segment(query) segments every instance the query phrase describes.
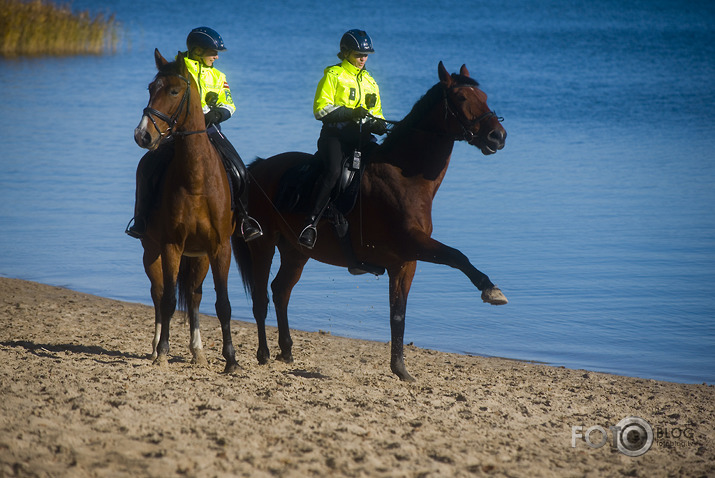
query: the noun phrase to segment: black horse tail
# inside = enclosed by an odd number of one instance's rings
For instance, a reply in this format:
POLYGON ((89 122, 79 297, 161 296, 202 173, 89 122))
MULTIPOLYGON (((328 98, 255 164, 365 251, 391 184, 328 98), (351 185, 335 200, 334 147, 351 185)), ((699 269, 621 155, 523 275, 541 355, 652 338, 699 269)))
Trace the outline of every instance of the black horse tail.
POLYGON ((191 289, 192 277, 198 274, 197 265, 198 267, 198 259, 184 256, 182 256, 177 277, 177 284, 178 300, 177 305, 178 309, 188 313, 189 308, 192 304, 190 303, 192 295, 195 291, 191 289))
POLYGON ((252 298, 254 287, 252 270, 253 266, 250 250, 241 235, 239 228, 237 228, 231 239, 234 257, 241 277, 246 295, 252 298))

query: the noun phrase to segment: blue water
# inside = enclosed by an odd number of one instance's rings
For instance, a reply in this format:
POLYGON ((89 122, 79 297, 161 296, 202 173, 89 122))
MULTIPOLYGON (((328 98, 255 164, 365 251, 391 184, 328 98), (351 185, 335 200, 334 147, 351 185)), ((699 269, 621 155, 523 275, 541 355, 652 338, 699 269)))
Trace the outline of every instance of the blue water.
MULTIPOLYGON (((75 10, 114 12, 125 30, 119 50, 114 56, 0 60, 0 275, 36 281, 126 301, 150 303, 148 281, 141 267, 141 243, 122 234, 133 210, 134 170, 142 153, 131 137, 149 96, 145 88, 155 73, 152 51, 156 46, 168 58, 181 49, 188 30, 204 23, 220 31, 229 48, 216 63, 228 76, 239 111, 223 128, 245 159, 291 150, 314 151, 320 125, 310 113, 314 88, 325 66, 336 61, 337 41, 347 28, 363 27, 372 35, 377 52, 367 65, 380 85, 386 117, 400 120, 436 80, 439 60, 454 72, 464 62, 481 84, 508 131, 507 148, 488 158, 466 144, 456 144, 450 169, 434 204, 435 238, 461 250, 504 291, 511 303, 500 308, 482 304, 477 290, 457 270, 420 262, 408 303, 406 343, 445 351, 540 361, 555 365, 688 383, 715 382, 715 12, 710 1, 490 2, 410 2, 408 7, 386 2, 335 2, 327 13, 323 2, 178 2, 162 3, 73 1, 75 10)), ((389 341, 387 278, 351 277, 345 270, 310 261, 293 294, 290 309, 291 327, 381 341, 389 341)), ((235 319, 252 321, 251 308, 234 267, 229 282, 235 319)), ((208 279, 202 312, 213 314, 212 285, 208 279)))

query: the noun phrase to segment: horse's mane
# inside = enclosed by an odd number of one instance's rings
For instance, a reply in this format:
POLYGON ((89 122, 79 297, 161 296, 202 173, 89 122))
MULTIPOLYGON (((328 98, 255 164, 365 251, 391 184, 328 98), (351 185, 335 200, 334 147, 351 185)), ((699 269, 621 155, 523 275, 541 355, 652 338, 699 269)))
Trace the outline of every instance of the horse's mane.
MULTIPOLYGON (((400 121, 395 124, 391 129, 388 135, 382 143, 383 151, 389 151, 402 140, 402 138, 416 128, 416 126, 433 107, 436 103, 444 98, 444 88, 441 82, 432 86, 413 106, 410 112, 400 121)), ((451 74, 452 80, 458 85, 479 86, 478 82, 470 77, 457 74, 451 74)))

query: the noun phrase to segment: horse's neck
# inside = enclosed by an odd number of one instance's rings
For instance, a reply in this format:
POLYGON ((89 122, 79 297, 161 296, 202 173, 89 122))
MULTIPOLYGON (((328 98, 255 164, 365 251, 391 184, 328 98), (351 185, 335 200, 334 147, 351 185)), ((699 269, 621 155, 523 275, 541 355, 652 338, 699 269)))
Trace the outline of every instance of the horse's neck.
POLYGON ((195 190, 203 187, 205 183, 205 179, 212 165, 212 155, 217 154, 206 134, 196 134, 181 137, 176 139, 176 147, 174 161, 175 167, 183 172, 188 188, 195 190))
POLYGON ((427 181, 434 182, 435 191, 439 187, 448 167, 454 144, 454 139, 424 130, 415 129, 411 134, 405 136, 401 143, 393 146, 390 151, 385 153, 385 162, 394 165, 402 170, 402 175, 406 177, 421 177, 427 181))

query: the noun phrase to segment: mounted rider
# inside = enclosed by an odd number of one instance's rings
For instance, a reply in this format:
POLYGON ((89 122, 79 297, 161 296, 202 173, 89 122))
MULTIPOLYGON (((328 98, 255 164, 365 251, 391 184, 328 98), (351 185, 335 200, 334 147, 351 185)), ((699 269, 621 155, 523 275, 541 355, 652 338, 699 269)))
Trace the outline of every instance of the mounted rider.
MULTIPOLYGON (((238 153, 221 131, 220 123, 230 118, 237 111, 225 75, 213 66, 218 57, 218 52, 226 50, 223 40, 215 30, 207 27, 200 27, 192 30, 186 38, 187 50, 184 59, 188 72, 197 84, 208 135, 221 157, 233 184, 234 199, 241 221, 240 227, 244 240, 249 241, 259 237, 263 234, 257 221, 249 216, 241 194, 248 180, 245 166, 238 153)), ((169 137, 156 150, 147 152, 140 162, 137 171, 137 183, 134 224, 125 231, 129 236, 142 239, 146 231, 148 215, 153 206, 154 194, 159 182, 159 176, 173 156, 174 150, 174 139, 169 137)))
POLYGON ((299 238, 299 243, 309 249, 313 248, 317 239, 317 225, 331 198, 331 194, 340 177, 344 155, 350 154, 355 150, 364 150, 377 143, 372 133, 381 135, 386 133, 386 125, 382 111, 378 85, 368 71, 364 69, 368 54, 374 53, 372 41, 369 35, 363 30, 351 29, 343 35, 340 42, 340 51, 337 55, 341 63, 325 68, 323 76, 317 86, 313 107, 314 117, 323 123, 318 143, 317 156, 323 164, 323 173, 316 183, 313 193, 313 207, 299 238))

